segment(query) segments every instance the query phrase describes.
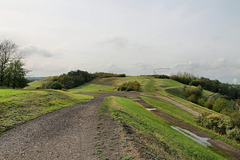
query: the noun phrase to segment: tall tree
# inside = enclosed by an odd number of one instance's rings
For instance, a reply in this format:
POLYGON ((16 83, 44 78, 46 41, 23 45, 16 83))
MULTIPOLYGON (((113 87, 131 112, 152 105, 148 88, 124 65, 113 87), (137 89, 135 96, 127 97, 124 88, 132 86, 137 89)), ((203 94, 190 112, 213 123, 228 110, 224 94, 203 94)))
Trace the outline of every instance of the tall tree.
POLYGON ((14 89, 17 88, 21 88, 27 85, 27 78, 26 80, 25 76, 28 72, 27 70, 23 68, 24 64, 21 60, 22 59, 13 59, 10 63, 6 71, 7 71, 6 74, 6 84, 9 88, 10 86, 14 89))
POLYGON ((15 56, 17 51, 17 47, 16 44, 8 40, 2 40, 4 41, 0 42, 0 86, 3 86, 5 76, 5 72, 8 66, 11 59, 15 56))

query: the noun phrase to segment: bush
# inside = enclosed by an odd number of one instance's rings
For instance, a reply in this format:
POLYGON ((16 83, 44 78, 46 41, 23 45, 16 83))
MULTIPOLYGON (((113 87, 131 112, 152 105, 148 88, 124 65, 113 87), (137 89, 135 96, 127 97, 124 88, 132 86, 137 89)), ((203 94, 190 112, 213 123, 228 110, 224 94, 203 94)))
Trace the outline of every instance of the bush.
POLYGON ((197 102, 197 98, 196 95, 193 94, 186 99, 189 101, 195 103, 197 102))
POLYGON ((63 87, 64 86, 60 83, 56 81, 52 83, 51 82, 50 88, 53 89, 62 89, 63 87))
POLYGON ((187 99, 188 100, 194 103, 197 103, 201 105, 204 105, 204 100, 200 97, 202 97, 202 92, 203 90, 201 86, 195 87, 190 87, 184 86, 184 94, 187 99))
MULTIPOLYGON (((197 117, 196 120, 197 123, 203 127, 213 130, 218 133, 223 135, 228 136, 226 137, 234 140, 239 141, 240 141, 240 130, 236 124, 232 120, 227 119, 221 115, 217 114, 211 114, 203 113, 202 115, 197 117)), ((231 116, 230 118, 232 118, 231 116)))
POLYGON ((201 98, 197 100, 197 103, 202 106, 205 106, 205 100, 202 98, 201 98))
POLYGON ((236 140, 236 141, 240 141, 240 129, 236 127, 234 129, 230 130, 227 131, 227 136, 228 138, 236 140))
POLYGON ((228 108, 229 105, 227 100, 223 98, 221 98, 219 97, 215 102, 213 105, 213 110, 217 112, 221 112, 223 109, 228 108))
POLYGON ((213 106, 211 101, 206 101, 208 102, 205 102, 204 106, 209 109, 212 109, 213 106))
POLYGON ((140 83, 136 81, 132 82, 127 82, 122 84, 118 89, 118 91, 139 91, 140 89, 140 83))
POLYGON ((240 115, 239 111, 235 111, 237 112, 234 112, 229 115, 231 124, 234 126, 232 127, 236 127, 240 128, 240 115))
POLYGON ((116 77, 126 77, 126 74, 119 74, 109 73, 101 72, 97 72, 93 74, 93 77, 96 78, 103 78, 116 77))
POLYGON ((154 78, 167 79, 171 78, 170 77, 166 75, 154 75, 154 78))
POLYGON ((42 83, 40 88, 43 89, 47 88, 46 87, 46 84, 44 83, 42 83))
POLYGON ((194 95, 198 98, 200 98, 202 96, 202 92, 203 90, 201 86, 197 86, 199 87, 194 88, 196 87, 184 87, 184 94, 187 98, 188 97, 192 95, 194 95))
POLYGON ((51 78, 47 84, 46 84, 45 88, 50 89, 60 89, 64 88, 69 89, 79 86, 85 83, 86 82, 88 82, 93 79, 93 77, 92 75, 85 71, 75 70, 77 71, 71 71, 66 74, 63 74, 57 77, 57 76, 51 78))
POLYGON ((225 135, 227 130, 231 125, 229 120, 225 119, 222 115, 216 114, 205 114, 207 113, 200 115, 202 116, 197 117, 197 123, 204 127, 209 128, 207 129, 211 129, 220 134, 225 135))

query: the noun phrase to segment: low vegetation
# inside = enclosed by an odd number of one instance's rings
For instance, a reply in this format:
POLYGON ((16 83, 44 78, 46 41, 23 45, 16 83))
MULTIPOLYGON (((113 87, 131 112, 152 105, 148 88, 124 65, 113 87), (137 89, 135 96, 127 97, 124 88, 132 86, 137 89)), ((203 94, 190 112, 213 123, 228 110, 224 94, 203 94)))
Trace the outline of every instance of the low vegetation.
POLYGON ((144 158, 149 159, 212 159, 225 159, 220 156, 207 148, 204 147, 195 142, 176 131, 172 129, 168 123, 163 119, 155 115, 151 112, 145 110, 142 106, 131 100, 126 98, 114 97, 109 97, 103 106, 108 107, 110 116, 121 124, 127 134, 132 135, 136 144, 141 149, 141 153, 144 158))
POLYGON ((124 83, 120 86, 119 85, 118 91, 140 91, 140 83, 136 81, 130 82, 132 81, 124 83))
POLYGON ((41 89, 70 89, 76 87, 92 80, 93 78, 93 76, 87 72, 85 71, 75 70, 77 71, 71 71, 66 74, 63 74, 59 76, 53 77, 45 84, 45 83, 42 84, 41 89))
POLYGON ((205 113, 198 117, 197 118, 196 122, 200 125, 204 127, 212 130, 231 139, 235 140, 239 142, 240 142, 240 128, 239 130, 240 124, 240 115, 239 113, 232 116, 230 118, 219 114, 209 114, 205 113))
POLYGON ((98 73, 94 73, 93 76, 95 78, 103 78, 116 77, 126 77, 126 75, 124 74, 118 74, 110 73, 100 72, 96 72, 98 73))
POLYGON ((65 92, 61 91, 47 90, 24 90, 0 89, 0 133, 7 130, 15 125, 37 117, 43 114, 45 114, 64 107, 74 105, 72 104, 88 101, 94 97, 86 95, 75 95, 65 92))
POLYGON ((220 81, 216 80, 211 80, 208 78, 203 77, 199 78, 196 77, 192 74, 186 73, 182 73, 180 72, 176 75, 175 75, 170 76, 170 79, 172 79, 187 85, 199 86, 200 85, 203 89, 218 93, 225 96, 226 98, 235 100, 240 98, 240 87, 237 85, 233 85, 226 83, 221 83, 220 81))

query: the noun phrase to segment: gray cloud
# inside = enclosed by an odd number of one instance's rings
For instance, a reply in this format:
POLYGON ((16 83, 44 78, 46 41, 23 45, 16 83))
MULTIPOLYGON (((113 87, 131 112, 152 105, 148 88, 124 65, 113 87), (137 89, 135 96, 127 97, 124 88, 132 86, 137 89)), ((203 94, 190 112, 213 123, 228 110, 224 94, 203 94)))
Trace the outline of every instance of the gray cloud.
POLYGON ((35 46, 31 45, 31 46, 24 47, 22 50, 22 52, 28 56, 36 54, 37 55, 39 55, 43 57, 53 57, 54 55, 52 52, 44 49, 39 48, 35 46))
POLYGON ((113 45, 115 47, 124 48, 128 46, 129 44, 127 39, 123 37, 117 36, 109 36, 111 37, 107 37, 102 40, 102 44, 109 45, 113 45))
POLYGON ((194 75, 202 77, 200 76, 208 77, 214 79, 219 79, 223 81, 226 81, 230 83, 237 83, 237 81, 240 77, 240 69, 236 69, 240 67, 240 63, 239 65, 238 60, 236 61, 227 61, 226 59, 222 58, 221 58, 213 61, 194 62, 192 61, 188 62, 190 63, 181 64, 177 64, 171 67, 169 71, 172 73, 176 73, 180 71, 182 72, 186 72, 196 74, 194 75))

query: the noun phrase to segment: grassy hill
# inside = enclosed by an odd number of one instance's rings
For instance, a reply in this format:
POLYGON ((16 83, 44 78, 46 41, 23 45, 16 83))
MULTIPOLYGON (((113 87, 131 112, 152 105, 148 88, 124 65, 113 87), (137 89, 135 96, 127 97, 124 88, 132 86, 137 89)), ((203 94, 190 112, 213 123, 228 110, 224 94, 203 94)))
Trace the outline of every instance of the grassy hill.
POLYGON ((61 91, 49 90, 26 90, 20 89, 16 90, 10 89, 0 89, 0 133, 10 128, 15 125, 37 117, 43 114, 45 114, 64 107, 74 105, 72 104, 88 101, 94 98, 92 96, 84 95, 77 95, 61 91))
POLYGON ((38 80, 36 80, 27 84, 29 85, 23 89, 36 89, 41 87, 42 83, 46 83, 53 77, 45 77, 45 78, 38 80))
MULTIPOLYGON (((88 101, 94 97, 88 96, 71 94, 76 93, 91 92, 95 94, 99 94, 103 92, 115 92, 119 86, 126 82, 133 81, 137 81, 141 83, 140 97, 144 100, 146 104, 153 106, 158 111, 173 117, 180 122, 190 125, 210 135, 214 138, 227 143, 240 149, 240 144, 233 140, 227 138, 211 130, 199 126, 196 122, 196 117, 176 106, 160 98, 157 98, 158 95, 162 95, 186 106, 196 112, 214 114, 223 117, 230 118, 227 116, 219 113, 191 102, 186 99, 183 93, 183 84, 170 79, 158 79, 151 76, 130 76, 126 77, 97 78, 88 83, 72 89, 67 90, 67 92, 52 90, 35 90, 33 89, 41 86, 41 83, 48 81, 48 78, 30 83, 29 89, 30 88, 34 90, 13 90, 4 89, 0 90, 0 102, 3 106, 0 111, 1 115, 0 128, 3 131, 15 125, 49 112, 79 102, 88 101)), ((143 148, 143 152, 146 157, 152 157, 149 159, 234 159, 233 157, 220 151, 219 149, 212 147, 204 147, 175 130, 171 128, 172 124, 165 119, 156 115, 152 112, 146 110, 141 104, 134 100, 136 97, 125 98, 113 96, 105 98, 107 99, 102 105, 99 113, 110 117, 116 121, 125 129, 131 129, 131 134, 129 138, 134 140, 139 147, 143 148)), ((214 93, 204 90, 202 95, 206 98, 214 93)))

